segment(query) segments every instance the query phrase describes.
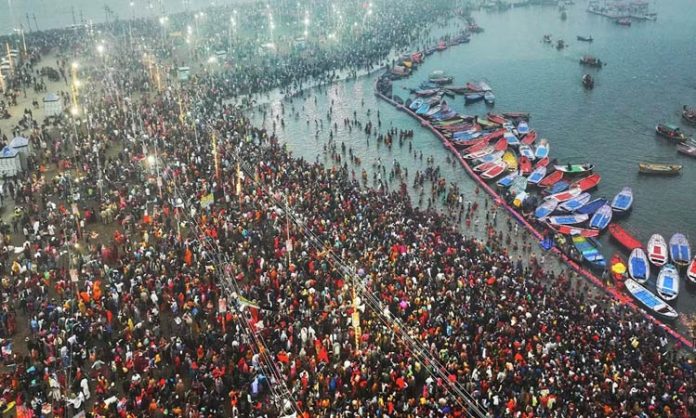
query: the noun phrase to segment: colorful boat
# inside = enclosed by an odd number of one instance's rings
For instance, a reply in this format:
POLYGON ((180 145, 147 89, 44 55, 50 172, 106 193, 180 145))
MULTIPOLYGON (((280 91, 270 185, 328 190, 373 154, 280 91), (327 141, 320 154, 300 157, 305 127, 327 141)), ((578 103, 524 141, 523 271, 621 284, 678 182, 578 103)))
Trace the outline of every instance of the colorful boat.
POLYGON ((582 193, 580 189, 574 188, 562 192, 549 195, 544 198, 547 199, 553 199, 559 202, 563 202, 571 199, 578 196, 582 193))
POLYGON ((537 132, 533 130, 530 130, 528 134, 524 135, 520 140, 522 144, 527 145, 532 145, 535 141, 537 137, 537 132))
POLYGON ((548 165, 550 161, 551 160, 547 157, 543 157, 543 158, 537 160, 533 168, 546 167, 548 172, 548 165))
POLYGON ((538 185, 541 187, 548 187, 552 186, 563 178, 564 174, 564 173, 559 171, 555 171, 550 174, 540 181, 538 185))
POLYGON ((665 264, 660 270, 657 278, 656 289, 659 296, 666 301, 671 301, 677 298, 679 291, 679 282, 680 280, 677 268, 671 264, 665 264))
POLYGON ((495 151, 494 147, 490 145, 487 145, 486 147, 476 151, 462 155, 463 158, 471 160, 475 160, 485 156, 495 151))
POLYGON ((570 185, 571 188, 576 187, 580 188, 583 192, 590 190, 594 188, 598 185, 601 180, 601 176, 598 174, 591 174, 587 176, 579 179, 570 185))
POLYGON ((426 103, 424 103, 417 109, 415 113, 418 115, 423 115, 428 112, 428 111, 430 108, 430 104, 426 103))
POLYGON ((513 133, 509 131, 507 131, 504 135, 504 137, 507 141, 510 146, 516 146, 520 144, 519 138, 513 133))
POLYGON ((576 235, 588 238, 598 237, 600 231, 591 229, 575 227, 570 225, 560 225, 556 227, 555 226, 555 230, 561 234, 574 236, 576 235))
POLYGON ((517 128, 517 132, 521 135, 525 135, 529 133, 529 127, 527 122, 523 120, 521 120, 517 125, 516 130, 517 128))
POLYGON ((678 316, 677 311, 648 290, 643 286, 632 279, 627 279, 624 284, 625 287, 630 294, 644 307, 650 312, 664 320, 675 320, 678 316))
POLYGON ((526 190, 528 183, 528 181, 526 177, 520 175, 513 180, 509 190, 512 195, 516 195, 526 190))
POLYGON ((530 174, 532 170, 532 166, 531 161, 525 156, 523 155, 519 157, 518 162, 518 167, 520 172, 525 175, 530 174))
POLYGON ((496 114, 490 113, 487 114, 487 119, 492 122, 501 125, 508 123, 509 123, 509 120, 504 117, 504 116, 496 114))
POLYGON ((527 112, 503 112, 502 115, 506 118, 516 120, 521 120, 528 121, 531 115, 527 112))
POLYGON ((568 214, 570 215, 563 215, 551 216, 547 218, 547 222, 552 225, 556 226, 561 225, 576 225, 584 222, 588 220, 588 215, 568 214))
MULTIPOLYGON (((577 235, 572 237, 572 241, 575 247, 582 256, 584 260, 588 262, 593 268, 602 269, 606 268, 606 261, 604 257, 598 249, 596 244, 592 239, 577 235)), ((574 215, 577 216, 587 216, 585 215, 574 215)))
POLYGON ((568 189, 570 185, 569 181, 561 180, 552 185, 551 187, 547 189, 544 193, 551 194, 555 194, 564 191, 568 190, 568 189))
POLYGON ((689 265, 687 269, 687 277, 691 283, 696 285, 696 257, 694 257, 689 265))
POLYGON ((528 178, 528 182, 531 184, 535 185, 539 183, 544 177, 546 174, 546 167, 542 166, 537 168, 532 171, 528 178))
POLYGON ((478 162, 482 163, 489 162, 500 161, 504 153, 503 151, 495 151, 494 149, 494 151, 477 159, 478 162))
POLYGON ((502 160, 498 160, 495 165, 487 170, 481 174, 481 178, 487 180, 494 179, 501 175, 507 168, 507 164, 502 160))
POLYGON ((619 243, 623 247, 630 251, 637 248, 642 248, 642 243, 631 234, 619 225, 620 224, 612 223, 607 227, 611 237, 619 243))
POLYGON ((597 198, 587 203, 576 211, 576 213, 582 213, 590 215, 594 214, 599 208, 603 206, 607 203, 607 199, 603 198, 597 198))
POLYGON ((582 193, 576 197, 566 201, 559 205, 559 209, 566 212, 574 212, 581 207, 588 203, 592 196, 588 193, 582 193))
POLYGON ((627 212, 631 209, 633 201, 633 193, 631 187, 625 187, 612 199, 611 206, 614 212, 618 214, 623 214, 627 212))
POLYGON ((691 252, 689 243, 685 235, 680 233, 675 233, 671 238, 669 242, 669 249, 670 257, 673 263, 680 267, 686 267, 691 260, 691 252))
POLYGON ((594 168, 594 164, 568 164, 564 165, 554 165, 555 170, 570 174, 583 173, 592 171, 594 168))
POLYGON ((626 279, 627 267, 626 263, 623 259, 619 253, 614 253, 610 260, 610 272, 613 279, 618 282, 622 282, 626 279))
POLYGON ((546 200, 535 209, 534 215, 537 219, 541 220, 551 215, 555 210, 558 205, 558 202, 554 200, 546 200))
POLYGON ((527 145, 521 144, 519 147, 519 151, 520 155, 525 157, 531 161, 535 160, 535 156, 534 152, 529 145, 527 145))
MULTIPOLYGON (((519 176, 518 172, 513 171, 504 177, 499 180, 498 180, 496 184, 500 187, 508 187, 511 185, 515 178, 519 176)), ((503 161, 505 161, 504 158, 503 161)))
POLYGON ((414 111, 418 109, 424 104, 424 100, 420 99, 415 99, 409 106, 408 105, 409 109, 414 110, 414 111))
POLYGON ((659 267, 664 265, 668 260, 668 253, 667 244, 664 238, 659 234, 653 234, 649 240, 647 246, 648 258, 650 262, 654 265, 659 267))
POLYGON ((658 124, 656 127, 656 134, 663 137, 680 142, 687 140, 687 137, 681 130, 678 126, 671 124, 658 124))
POLYGON ((548 157, 550 149, 549 144, 547 139, 542 139, 537 147, 536 146, 535 153, 535 157, 539 159, 543 158, 548 157))
POLYGON ((473 168, 474 171, 482 173, 488 170, 494 166, 496 165, 499 160, 495 161, 491 161, 482 163, 475 166, 473 168))
MULTIPOLYGON (((510 151, 506 151, 502 156, 502 160, 505 161, 508 166, 508 170, 513 171, 517 171, 518 167, 517 157, 516 157, 514 153, 510 151)), ((506 143, 507 145, 507 140, 506 143)))
POLYGON ((640 284, 647 282, 650 276, 650 270, 649 261, 645 253, 642 248, 634 248, 629 256, 628 265, 629 276, 640 284))
POLYGON ((607 203, 605 205, 599 208, 593 215, 588 226, 593 229, 597 229, 601 231, 607 227, 611 221, 613 213, 611 208, 607 203))

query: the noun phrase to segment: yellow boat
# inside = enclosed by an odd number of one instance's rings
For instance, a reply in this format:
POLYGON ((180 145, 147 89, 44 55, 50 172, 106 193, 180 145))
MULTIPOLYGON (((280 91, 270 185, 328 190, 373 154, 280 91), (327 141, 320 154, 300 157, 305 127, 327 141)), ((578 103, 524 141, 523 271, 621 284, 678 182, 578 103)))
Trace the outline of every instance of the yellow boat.
POLYGON ((668 164, 652 163, 642 162, 638 164, 639 166, 639 172, 648 174, 669 175, 675 175, 680 173, 683 166, 679 164, 668 164))
POLYGON ((509 172, 510 171, 517 171, 518 167, 517 157, 515 155, 512 151, 507 151, 502 155, 502 160, 507 164, 509 172))

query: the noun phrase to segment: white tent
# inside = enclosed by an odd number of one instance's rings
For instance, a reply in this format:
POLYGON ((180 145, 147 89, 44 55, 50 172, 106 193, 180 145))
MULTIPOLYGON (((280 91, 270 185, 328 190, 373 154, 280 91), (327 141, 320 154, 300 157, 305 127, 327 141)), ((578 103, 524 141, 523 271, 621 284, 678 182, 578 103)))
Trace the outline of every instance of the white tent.
POLYGON ((15 177, 18 173, 22 171, 19 153, 17 150, 6 147, 0 151, 0 176, 15 177))
POLYGON ((11 149, 15 150, 19 153, 22 169, 27 169, 27 158, 31 152, 31 147, 30 142, 27 138, 18 136, 14 138, 10 142, 8 146, 11 149))
POLYGON ((60 115, 63 111, 62 101, 59 96, 53 93, 50 93, 43 98, 44 111, 45 117, 60 115))

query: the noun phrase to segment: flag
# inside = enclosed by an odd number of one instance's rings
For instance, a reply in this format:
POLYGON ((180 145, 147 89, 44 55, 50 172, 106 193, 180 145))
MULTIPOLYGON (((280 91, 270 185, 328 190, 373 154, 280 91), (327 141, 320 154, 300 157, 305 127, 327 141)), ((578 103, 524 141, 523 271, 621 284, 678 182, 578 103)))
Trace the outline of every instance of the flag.
POLYGON ((255 328, 256 324, 259 320, 258 316, 260 307, 258 304, 247 299, 240 295, 238 298, 238 302, 239 306, 242 311, 246 309, 249 313, 251 317, 249 319, 251 326, 255 328))

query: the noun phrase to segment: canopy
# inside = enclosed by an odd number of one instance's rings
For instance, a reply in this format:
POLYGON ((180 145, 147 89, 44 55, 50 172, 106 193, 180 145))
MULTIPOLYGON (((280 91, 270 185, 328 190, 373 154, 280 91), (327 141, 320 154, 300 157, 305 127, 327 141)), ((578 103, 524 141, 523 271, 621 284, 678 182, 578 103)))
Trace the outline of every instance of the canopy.
POLYGON ((622 263, 617 263, 612 266, 612 272, 621 275, 626 273, 626 266, 622 263))
POLYGON ((44 103, 49 102, 55 102, 60 100, 60 97, 54 93, 48 93, 43 99, 43 101, 44 103))

